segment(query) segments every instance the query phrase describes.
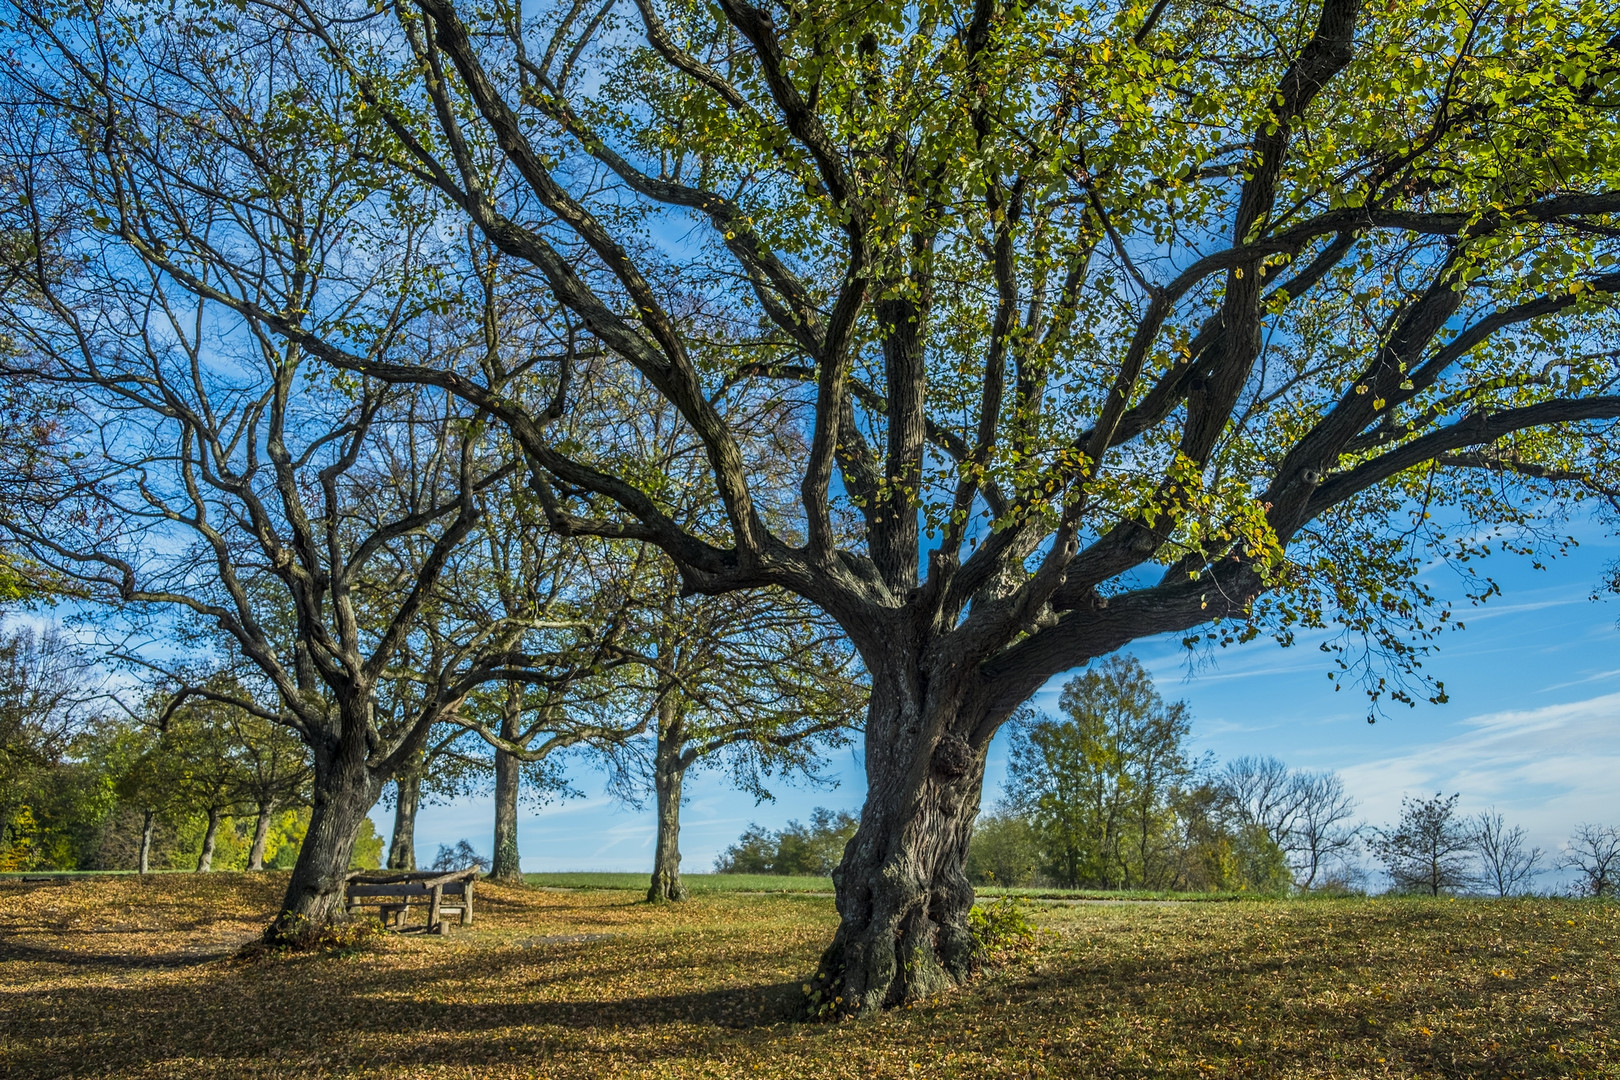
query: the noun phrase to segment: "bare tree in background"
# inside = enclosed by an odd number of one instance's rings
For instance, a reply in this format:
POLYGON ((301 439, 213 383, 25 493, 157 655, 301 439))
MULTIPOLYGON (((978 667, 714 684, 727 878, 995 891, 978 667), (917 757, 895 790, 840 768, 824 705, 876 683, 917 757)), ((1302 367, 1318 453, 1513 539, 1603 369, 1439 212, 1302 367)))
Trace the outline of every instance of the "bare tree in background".
POLYGON ((1474 849, 1480 863, 1479 880, 1503 899, 1518 892, 1539 872, 1544 853, 1539 847, 1528 845, 1526 833, 1520 825, 1507 825, 1503 815, 1493 808, 1474 817, 1470 825, 1474 849))
POLYGON ((1293 774, 1283 762, 1272 756, 1241 756, 1228 762, 1222 767, 1216 779, 1221 788, 1248 821, 1263 826, 1279 844, 1291 830, 1294 816, 1298 808, 1298 795, 1293 774))
POLYGON ((1620 828, 1587 823, 1581 825, 1565 845, 1559 865, 1578 873, 1582 895, 1595 897, 1613 896, 1620 892, 1620 828))
POLYGON ((1350 825, 1356 802, 1345 792, 1342 780, 1336 773, 1291 770, 1275 757, 1241 757, 1225 764, 1216 781, 1248 821, 1264 828, 1287 855, 1299 888, 1311 889, 1326 866, 1334 862, 1346 863, 1359 847, 1362 825, 1350 825))
POLYGON ((1326 867, 1334 863, 1348 866, 1351 858, 1359 848, 1364 825, 1351 823, 1356 803, 1346 792, 1341 778, 1334 772, 1297 772, 1291 780, 1297 803, 1286 836, 1279 840, 1294 867, 1298 886, 1307 889, 1313 887, 1326 867))

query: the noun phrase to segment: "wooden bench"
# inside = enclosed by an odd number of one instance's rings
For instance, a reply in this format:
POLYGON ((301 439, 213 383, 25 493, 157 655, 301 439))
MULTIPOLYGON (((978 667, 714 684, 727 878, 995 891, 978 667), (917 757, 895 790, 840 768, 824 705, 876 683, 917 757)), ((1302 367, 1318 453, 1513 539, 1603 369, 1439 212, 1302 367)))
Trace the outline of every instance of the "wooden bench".
POLYGON ((461 925, 472 925, 474 887, 480 870, 476 866, 454 871, 407 872, 403 871, 353 871, 345 879, 345 904, 350 914, 365 906, 378 906, 383 923, 402 929, 406 927, 410 907, 413 902, 426 902, 428 907, 427 933, 447 934, 446 914, 459 914, 461 925))

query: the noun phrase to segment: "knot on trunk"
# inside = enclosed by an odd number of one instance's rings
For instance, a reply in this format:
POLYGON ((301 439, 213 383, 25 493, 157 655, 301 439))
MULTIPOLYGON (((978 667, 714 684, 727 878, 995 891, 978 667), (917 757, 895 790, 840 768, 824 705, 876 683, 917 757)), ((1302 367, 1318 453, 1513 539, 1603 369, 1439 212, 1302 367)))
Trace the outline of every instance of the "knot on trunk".
POLYGON ((953 732, 945 734, 935 746, 931 759, 933 770, 943 778, 954 781, 968 774, 972 766, 973 756, 971 748, 963 737, 953 732))

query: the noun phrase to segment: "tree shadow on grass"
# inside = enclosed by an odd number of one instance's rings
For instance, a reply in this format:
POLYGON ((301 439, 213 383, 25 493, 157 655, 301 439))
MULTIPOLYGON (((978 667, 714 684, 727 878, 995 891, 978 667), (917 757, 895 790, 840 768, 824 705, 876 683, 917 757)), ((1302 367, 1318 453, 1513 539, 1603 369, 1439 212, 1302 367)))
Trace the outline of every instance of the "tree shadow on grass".
POLYGON ((406 968, 371 966, 365 953, 328 957, 308 955, 246 963, 207 963, 219 957, 104 955, 0 941, 0 958, 73 965, 91 979, 54 987, 48 996, 20 990, 0 994, 0 1076, 59 1077, 91 1072, 142 1074, 182 1056, 197 1075, 246 1076, 314 1063, 337 1070, 365 1065, 456 1066, 533 1063, 535 1053, 578 1055, 583 1062, 616 1052, 604 1049, 603 1032, 620 1032, 633 1044, 653 1028, 659 1057, 706 1053, 717 1046, 737 1044, 790 1019, 801 993, 797 982, 762 982, 682 992, 658 992, 680 977, 674 965, 638 964, 620 949, 589 966, 593 984, 625 986, 625 995, 568 999, 569 979, 546 970, 549 962, 578 964, 594 943, 548 943, 544 950, 458 950, 406 968), (95 971, 189 967, 196 972, 141 980, 139 986, 97 982, 95 971), (65 1030, 90 1051, 65 1061, 60 1042, 65 1030), (505 969, 522 963, 521 974, 505 969))
MULTIPOLYGON (((25 942, 0 935, 0 964, 11 962, 31 962, 58 965, 78 970, 111 969, 169 969, 196 966, 218 961, 233 955, 239 947, 238 943, 218 941, 188 945, 157 953, 128 953, 90 952, 25 942)), ((99 933, 116 934, 120 933, 141 934, 145 932, 105 930, 99 933)))

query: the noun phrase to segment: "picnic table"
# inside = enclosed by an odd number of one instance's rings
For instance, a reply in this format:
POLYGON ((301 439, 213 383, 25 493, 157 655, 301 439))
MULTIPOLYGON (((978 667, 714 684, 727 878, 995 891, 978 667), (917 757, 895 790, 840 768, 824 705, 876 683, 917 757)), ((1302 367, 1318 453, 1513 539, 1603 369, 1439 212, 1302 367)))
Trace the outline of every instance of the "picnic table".
POLYGON ((447 934, 446 914, 459 914, 461 925, 472 925, 474 887, 480 871, 476 865, 452 871, 352 871, 345 879, 345 904, 350 914, 365 906, 378 906, 383 923, 405 930, 412 903, 427 903, 427 933, 447 934))

